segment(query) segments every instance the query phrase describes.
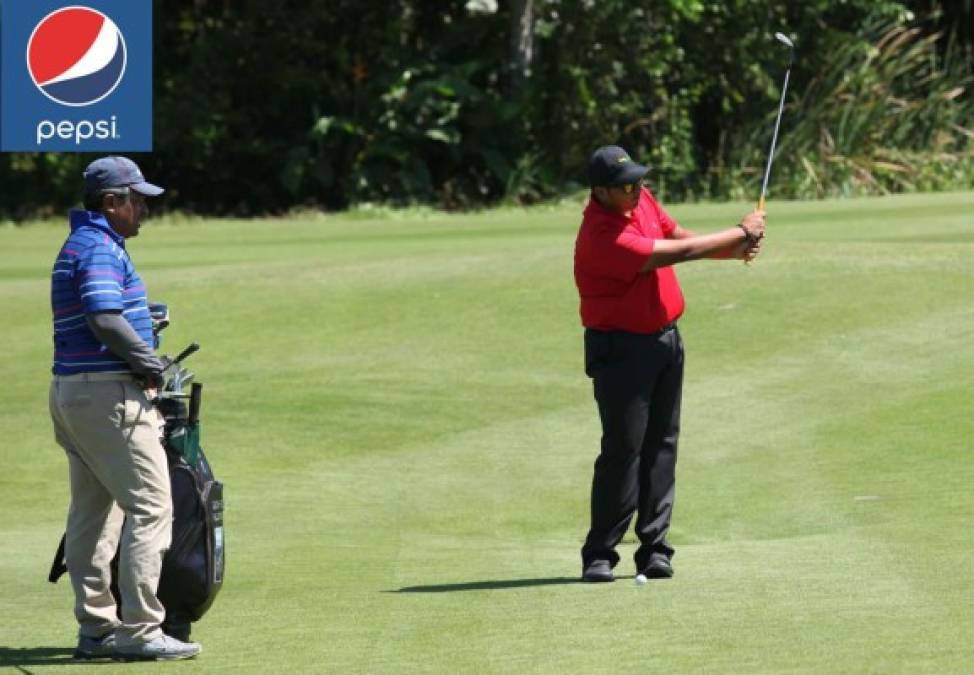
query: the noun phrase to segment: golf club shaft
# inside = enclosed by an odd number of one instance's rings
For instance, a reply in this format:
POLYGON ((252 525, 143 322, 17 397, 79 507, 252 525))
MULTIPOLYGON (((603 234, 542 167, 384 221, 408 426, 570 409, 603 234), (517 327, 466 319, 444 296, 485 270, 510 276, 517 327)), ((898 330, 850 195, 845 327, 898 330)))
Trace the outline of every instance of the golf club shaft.
POLYGON ((781 120, 790 76, 790 65, 786 73, 780 99, 778 112, 774 128, 773 136, 764 176, 762 186, 760 198, 758 204, 758 210, 765 210, 767 185, 768 185, 781 120))

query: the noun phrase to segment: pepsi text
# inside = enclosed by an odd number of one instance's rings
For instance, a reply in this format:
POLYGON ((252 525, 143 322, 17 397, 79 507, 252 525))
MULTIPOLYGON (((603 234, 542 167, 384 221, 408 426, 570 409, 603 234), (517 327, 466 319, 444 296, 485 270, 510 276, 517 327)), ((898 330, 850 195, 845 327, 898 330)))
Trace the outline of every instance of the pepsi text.
POLYGON ((76 123, 69 120, 63 120, 55 123, 49 120, 42 120, 37 127, 37 145, 41 146, 44 141, 56 138, 67 140, 73 140, 75 144, 80 146, 82 142, 93 138, 101 140, 110 139, 116 140, 120 138, 117 129, 117 118, 114 114, 110 120, 100 120, 96 121, 82 120, 76 123))

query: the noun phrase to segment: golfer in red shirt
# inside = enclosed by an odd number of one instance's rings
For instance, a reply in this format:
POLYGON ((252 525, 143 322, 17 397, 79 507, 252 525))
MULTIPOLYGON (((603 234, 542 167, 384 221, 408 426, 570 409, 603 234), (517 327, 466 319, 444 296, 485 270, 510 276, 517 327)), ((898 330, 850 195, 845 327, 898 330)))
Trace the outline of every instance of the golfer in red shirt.
POLYGON ((713 234, 699 235, 681 227, 662 208, 642 182, 649 168, 636 164, 620 146, 605 146, 595 151, 589 161, 588 172, 591 194, 576 241, 574 268, 582 322, 585 328, 585 369, 592 380, 602 426, 601 451, 595 463, 591 500, 591 526, 582 550, 583 580, 592 582, 613 581, 613 569, 620 558, 614 549, 623 537, 635 512, 640 545, 635 554, 636 571, 650 578, 668 578, 674 573, 670 561, 675 551, 666 540, 672 513, 684 362, 683 346, 676 324, 684 309, 683 296, 672 265, 701 258, 751 259, 758 253, 765 226, 764 212, 756 211, 744 217, 741 224, 713 234))

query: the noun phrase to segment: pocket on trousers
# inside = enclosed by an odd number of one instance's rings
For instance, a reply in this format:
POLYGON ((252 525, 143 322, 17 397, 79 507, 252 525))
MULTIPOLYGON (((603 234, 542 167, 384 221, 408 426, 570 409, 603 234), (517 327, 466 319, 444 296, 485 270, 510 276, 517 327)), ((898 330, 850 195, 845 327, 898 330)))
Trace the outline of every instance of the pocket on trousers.
POLYGON ((90 408, 92 404, 92 399, 90 394, 86 388, 69 385, 60 385, 59 393, 57 397, 60 407, 67 409, 77 409, 90 408))
POLYGON ((148 411, 148 402, 142 390, 133 383, 125 382, 120 383, 122 397, 120 405, 121 411, 121 421, 120 426, 123 428, 131 428, 137 426, 145 417, 148 411))

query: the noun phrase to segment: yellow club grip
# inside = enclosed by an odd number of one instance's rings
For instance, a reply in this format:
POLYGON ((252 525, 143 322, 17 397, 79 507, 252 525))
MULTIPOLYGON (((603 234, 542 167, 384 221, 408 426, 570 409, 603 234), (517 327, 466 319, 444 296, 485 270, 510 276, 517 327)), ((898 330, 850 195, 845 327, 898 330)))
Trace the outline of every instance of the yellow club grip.
POLYGON ((761 196, 758 203, 757 208, 757 210, 761 211, 765 211, 765 206, 766 204, 764 196, 761 196))

